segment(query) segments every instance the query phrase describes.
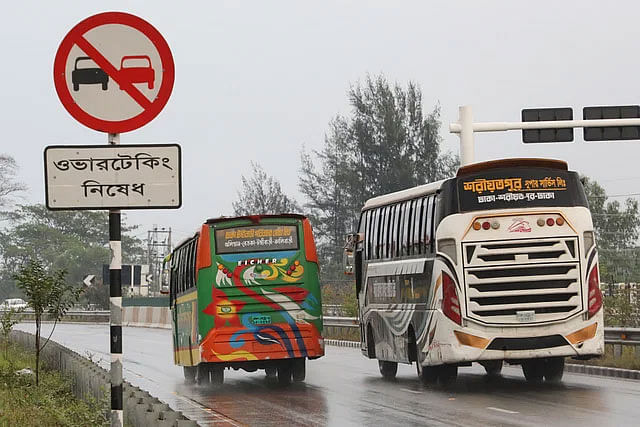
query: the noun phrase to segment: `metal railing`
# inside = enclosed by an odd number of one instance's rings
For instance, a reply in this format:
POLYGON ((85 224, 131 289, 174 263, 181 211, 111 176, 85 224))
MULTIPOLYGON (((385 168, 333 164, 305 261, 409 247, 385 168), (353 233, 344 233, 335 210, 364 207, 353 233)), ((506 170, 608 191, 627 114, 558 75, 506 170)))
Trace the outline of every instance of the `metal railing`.
MULTIPOLYGON (((619 345, 640 346, 640 328, 612 327, 605 327, 605 344, 619 345)), ((64 320, 88 321, 109 323, 110 311, 101 310, 99 311, 70 311, 66 313, 64 320)), ((359 322, 357 317, 323 316, 324 324, 325 327, 354 329, 359 329, 359 322)), ((27 320, 33 317, 33 312, 26 311, 20 314, 23 319, 27 320)))

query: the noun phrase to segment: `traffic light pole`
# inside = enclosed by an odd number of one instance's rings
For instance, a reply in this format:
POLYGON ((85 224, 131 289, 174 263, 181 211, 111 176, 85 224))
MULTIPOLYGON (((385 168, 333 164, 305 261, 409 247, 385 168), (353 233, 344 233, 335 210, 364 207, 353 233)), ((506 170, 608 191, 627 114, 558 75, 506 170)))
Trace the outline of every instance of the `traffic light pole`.
POLYGON ((555 129, 584 127, 611 127, 640 126, 640 118, 612 119, 574 120, 541 121, 519 122, 495 122, 473 123, 473 116, 472 107, 468 105, 459 107, 459 115, 458 122, 450 123, 449 129, 450 133, 458 134, 460 141, 460 150, 461 166, 465 166, 474 162, 474 132, 496 132, 514 130, 541 129, 555 129))
MULTIPOLYGON (((110 367, 111 387, 111 427, 123 427, 123 395, 122 354, 122 293, 121 278, 122 260, 121 237, 121 214, 119 209, 109 209, 109 244, 111 251, 111 260, 109 269, 110 291, 110 341, 111 363, 110 367)), ((119 134, 108 133, 108 141, 110 145, 119 145, 119 134)))

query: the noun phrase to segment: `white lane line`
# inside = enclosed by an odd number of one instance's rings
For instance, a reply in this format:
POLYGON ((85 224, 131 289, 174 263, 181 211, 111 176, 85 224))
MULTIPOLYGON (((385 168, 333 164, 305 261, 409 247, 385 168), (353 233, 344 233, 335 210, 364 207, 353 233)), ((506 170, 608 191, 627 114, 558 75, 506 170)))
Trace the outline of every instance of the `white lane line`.
POLYGON ((494 407, 487 407, 487 409, 503 413, 510 414, 517 414, 520 412, 508 410, 500 408, 494 407))
POLYGON ((399 390, 404 391, 415 394, 422 394, 422 392, 420 391, 413 390, 402 388, 399 390))

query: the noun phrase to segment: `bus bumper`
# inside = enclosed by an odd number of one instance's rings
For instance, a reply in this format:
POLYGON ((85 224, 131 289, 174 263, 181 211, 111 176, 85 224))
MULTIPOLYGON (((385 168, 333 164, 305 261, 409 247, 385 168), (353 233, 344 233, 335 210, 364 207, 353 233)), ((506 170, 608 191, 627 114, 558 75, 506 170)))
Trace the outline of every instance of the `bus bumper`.
POLYGON ((582 314, 566 321, 546 325, 507 327, 491 327, 468 322, 466 327, 461 327, 447 318, 441 312, 436 312, 432 328, 427 335, 426 341, 422 346, 422 363, 425 367, 446 364, 455 364, 489 360, 518 360, 552 357, 562 357, 587 358, 601 356, 604 351, 603 309, 595 316, 585 321, 582 314))

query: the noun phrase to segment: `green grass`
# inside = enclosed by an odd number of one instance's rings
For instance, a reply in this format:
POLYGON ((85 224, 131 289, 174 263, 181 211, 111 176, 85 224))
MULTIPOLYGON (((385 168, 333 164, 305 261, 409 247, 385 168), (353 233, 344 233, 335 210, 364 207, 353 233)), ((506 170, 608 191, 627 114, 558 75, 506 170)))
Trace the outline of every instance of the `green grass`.
POLYGON ((622 346, 622 356, 615 358, 613 352, 613 345, 605 345, 605 353, 601 358, 584 361, 567 360, 567 363, 582 364, 609 367, 620 368, 625 369, 640 370, 640 355, 637 354, 633 346, 622 346))
POLYGON ((10 346, 7 359, 3 350, 0 356, 0 426, 93 426, 108 425, 108 419, 104 417, 108 403, 106 398, 101 402, 97 402, 92 398, 88 397, 86 402, 75 398, 71 391, 71 381, 56 371, 46 371, 41 366, 39 387, 35 385, 35 375, 20 375, 15 372, 25 368, 35 370, 35 355, 17 346, 10 346))

